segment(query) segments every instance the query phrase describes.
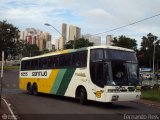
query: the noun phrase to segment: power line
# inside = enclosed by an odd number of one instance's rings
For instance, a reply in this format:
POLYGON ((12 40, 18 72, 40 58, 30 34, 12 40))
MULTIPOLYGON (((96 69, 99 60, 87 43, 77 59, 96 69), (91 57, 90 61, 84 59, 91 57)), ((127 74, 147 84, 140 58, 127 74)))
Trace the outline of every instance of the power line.
POLYGON ((109 30, 95 34, 92 35, 97 35, 102 34, 113 31, 126 27, 139 23, 145 21, 149 19, 151 19, 155 17, 160 16, 160 12, 159 14, 157 14, 153 16, 146 18, 143 19, 129 24, 119 27, 109 30))

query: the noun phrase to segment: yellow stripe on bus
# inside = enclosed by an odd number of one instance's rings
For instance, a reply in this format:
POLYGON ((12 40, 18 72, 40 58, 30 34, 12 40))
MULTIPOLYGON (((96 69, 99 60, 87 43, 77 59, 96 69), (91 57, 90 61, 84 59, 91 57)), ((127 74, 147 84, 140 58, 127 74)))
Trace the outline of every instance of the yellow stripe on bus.
POLYGON ((20 87, 22 90, 26 90, 27 88, 27 83, 29 82, 33 85, 34 82, 37 83, 38 88, 38 92, 49 93, 50 93, 50 92, 55 81, 57 75, 59 71, 59 69, 53 69, 49 77, 50 78, 20 78, 20 87))

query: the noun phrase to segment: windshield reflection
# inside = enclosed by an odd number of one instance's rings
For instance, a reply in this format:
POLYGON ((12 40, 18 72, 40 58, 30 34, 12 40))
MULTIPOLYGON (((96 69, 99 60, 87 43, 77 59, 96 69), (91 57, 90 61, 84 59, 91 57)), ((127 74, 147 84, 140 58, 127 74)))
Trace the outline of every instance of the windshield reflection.
POLYGON ((137 85, 138 83, 138 74, 137 70, 138 70, 137 64, 133 63, 126 63, 122 61, 112 61, 111 64, 112 69, 113 83, 115 85, 123 86, 128 85, 137 85))

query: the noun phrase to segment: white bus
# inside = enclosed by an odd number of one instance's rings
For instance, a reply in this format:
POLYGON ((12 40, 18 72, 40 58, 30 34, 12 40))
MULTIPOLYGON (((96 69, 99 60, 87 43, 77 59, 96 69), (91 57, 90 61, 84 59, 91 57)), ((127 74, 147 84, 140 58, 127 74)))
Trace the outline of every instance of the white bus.
POLYGON ((139 79, 138 62, 136 57, 136 53, 132 50, 118 47, 108 46, 94 46, 78 49, 71 49, 42 55, 33 57, 26 57, 21 60, 20 76, 20 89, 26 90, 31 94, 37 95, 39 92, 44 93, 57 95, 71 97, 79 99, 81 104, 85 104, 89 100, 97 101, 102 102, 128 101, 140 99, 141 91, 140 93, 141 86, 139 86, 139 79))

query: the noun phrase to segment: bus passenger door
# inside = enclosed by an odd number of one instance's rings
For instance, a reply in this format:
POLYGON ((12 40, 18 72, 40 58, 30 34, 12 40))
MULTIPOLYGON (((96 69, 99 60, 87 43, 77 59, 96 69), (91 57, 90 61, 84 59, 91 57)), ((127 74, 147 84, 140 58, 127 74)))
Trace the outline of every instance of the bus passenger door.
POLYGON ((105 69, 104 70, 105 66, 104 68, 105 64, 106 63, 101 62, 97 62, 95 66, 95 100, 98 101, 105 101, 105 99, 104 95, 105 97, 104 93, 105 94, 104 89, 105 83, 106 85, 106 80, 104 79, 105 73, 104 75, 105 69))

